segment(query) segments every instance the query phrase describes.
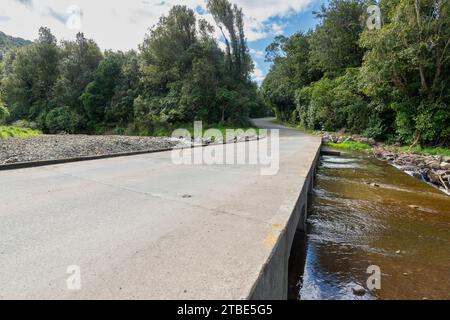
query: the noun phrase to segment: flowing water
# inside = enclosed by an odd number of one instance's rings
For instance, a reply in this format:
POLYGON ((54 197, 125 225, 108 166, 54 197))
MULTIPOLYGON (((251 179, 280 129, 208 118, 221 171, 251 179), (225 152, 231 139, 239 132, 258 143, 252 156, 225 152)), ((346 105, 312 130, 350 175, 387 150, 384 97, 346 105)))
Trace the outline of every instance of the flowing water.
POLYGON ((450 197, 438 190, 420 181, 385 163, 361 154, 344 154, 340 157, 322 157, 309 214, 307 235, 302 238, 299 234, 294 244, 294 249, 303 253, 291 259, 290 274, 290 299, 450 299, 450 197), (368 290, 367 280, 372 275, 367 273, 368 266, 379 266, 382 275, 370 279, 381 280, 381 289, 368 290), (355 286, 363 286, 367 293, 355 291, 355 286))

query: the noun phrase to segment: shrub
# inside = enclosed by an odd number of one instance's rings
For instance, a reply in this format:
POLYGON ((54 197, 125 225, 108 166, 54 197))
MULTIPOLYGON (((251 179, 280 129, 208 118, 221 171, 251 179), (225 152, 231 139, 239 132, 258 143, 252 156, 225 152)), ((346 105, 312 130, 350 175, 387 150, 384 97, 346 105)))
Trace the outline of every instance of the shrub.
POLYGON ((80 117, 77 113, 73 111, 68 106, 60 107, 52 110, 46 115, 45 124, 50 133, 58 133, 62 132, 71 133, 75 133, 80 124, 80 117))
POLYGON ((9 116, 10 115, 9 111, 5 105, 0 101, 0 123, 1 123, 6 120, 9 116))

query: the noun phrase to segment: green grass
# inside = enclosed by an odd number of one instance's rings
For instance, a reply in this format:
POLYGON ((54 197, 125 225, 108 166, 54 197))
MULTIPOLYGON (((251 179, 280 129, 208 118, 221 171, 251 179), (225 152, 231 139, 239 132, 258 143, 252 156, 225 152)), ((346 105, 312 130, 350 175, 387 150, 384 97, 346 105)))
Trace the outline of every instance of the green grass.
POLYGON ((401 152, 418 154, 425 155, 429 155, 446 156, 450 157, 450 150, 449 148, 439 147, 427 147, 423 148, 419 146, 420 147, 415 147, 411 148, 406 146, 404 147, 400 147, 399 149, 401 152))
POLYGON ((42 135, 42 132, 40 131, 27 128, 23 128, 8 126, 0 126, 0 139, 17 138, 27 138, 42 135))
POLYGON ((329 143, 324 143, 324 145, 331 148, 347 150, 355 151, 360 152, 369 152, 373 150, 373 147, 367 144, 362 143, 353 141, 347 141, 345 142, 339 143, 335 143, 327 142, 329 143))

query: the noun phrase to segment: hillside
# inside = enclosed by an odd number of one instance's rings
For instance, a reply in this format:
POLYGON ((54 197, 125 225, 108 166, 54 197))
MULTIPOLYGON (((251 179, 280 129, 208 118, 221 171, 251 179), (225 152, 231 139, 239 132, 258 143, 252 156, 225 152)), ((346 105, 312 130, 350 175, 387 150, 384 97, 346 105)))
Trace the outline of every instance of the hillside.
POLYGON ((31 41, 22 39, 23 38, 18 38, 7 35, 4 33, 0 31, 0 61, 1 61, 4 55, 10 50, 14 48, 28 45, 32 43, 31 41))

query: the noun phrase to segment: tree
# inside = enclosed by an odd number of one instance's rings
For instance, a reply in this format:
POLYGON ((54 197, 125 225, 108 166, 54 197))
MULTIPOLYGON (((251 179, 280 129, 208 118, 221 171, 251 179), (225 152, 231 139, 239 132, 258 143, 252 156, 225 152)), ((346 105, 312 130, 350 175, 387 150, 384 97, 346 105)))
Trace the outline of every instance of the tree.
POLYGON ((205 21, 200 19, 198 27, 194 11, 184 6, 176 6, 171 9, 168 16, 161 18, 159 22, 152 30, 140 47, 142 60, 141 70, 142 76, 141 82, 142 90, 141 95, 135 102, 135 112, 142 115, 148 114, 160 117, 169 122, 189 122, 195 119, 201 119, 209 122, 230 121, 245 118, 248 114, 247 100, 241 98, 234 101, 235 108, 227 107, 219 104, 227 99, 220 99, 220 92, 234 92, 236 96, 248 96, 247 88, 251 87, 248 51, 243 30, 243 16, 241 10, 227 2, 222 2, 231 13, 226 19, 233 19, 232 25, 226 22, 234 33, 232 44, 234 49, 228 53, 223 54, 212 35, 214 28, 205 21), (231 112, 224 112, 225 107, 231 112))
POLYGON ((56 108, 50 111, 46 116, 45 120, 45 124, 50 133, 58 133, 63 132, 72 134, 76 132, 79 126, 80 119, 79 115, 72 110, 71 107, 66 106, 62 107, 56 108))
POLYGON ((320 24, 310 38, 310 49, 311 47, 310 60, 311 64, 324 73, 331 77, 341 75, 347 68, 360 67, 364 51, 359 45, 359 39, 365 25, 363 18, 364 14, 364 1, 360 0, 331 0, 327 7, 322 6, 320 12, 316 13, 316 17, 322 20, 320 24))
POLYGON ((291 119, 292 113, 296 109, 295 94, 298 88, 309 85, 314 80, 320 79, 318 72, 312 69, 309 63, 310 48, 309 44, 310 34, 298 33, 289 38, 281 36, 277 37, 273 43, 266 48, 266 60, 274 63, 262 86, 262 93, 266 101, 275 111, 277 117, 282 120, 287 121, 291 119))
POLYGON ((88 127, 92 129, 95 125, 104 121, 106 110, 111 107, 111 101, 115 93, 116 87, 122 80, 122 69, 124 62, 124 57, 122 53, 116 54, 109 51, 100 63, 93 77, 93 81, 87 85, 85 91, 80 98, 84 107, 84 112, 88 120, 88 127))
POLYGON ((2 84, 2 90, 4 94, 5 101, 11 106, 12 118, 17 119, 25 118, 30 120, 36 118, 41 112, 45 112, 49 106, 49 101, 53 87, 59 74, 58 67, 60 56, 60 52, 56 43, 56 39, 52 34, 48 28, 39 28, 39 39, 31 45, 11 51, 7 56, 5 60, 5 66, 2 84))
POLYGON ((444 143, 449 143, 450 137, 450 130, 448 124, 450 120, 450 78, 449 74, 450 62, 450 6, 448 1, 434 0, 397 0, 380 2, 385 16, 382 30, 365 31, 362 36, 361 43, 367 50, 362 68, 362 76, 364 92, 368 95, 383 102, 395 115, 394 125, 400 141, 414 144, 421 143, 429 144, 444 143))
POLYGON ((0 123, 2 123, 8 118, 10 114, 8 109, 0 99, 0 123))
POLYGON ((248 79, 248 78, 253 70, 253 64, 248 52, 248 48, 244 31, 244 16, 241 8, 236 5, 232 5, 228 0, 207 0, 207 6, 223 36, 226 46, 226 53, 227 63, 230 71, 236 79, 248 79))
POLYGON ((94 80, 95 73, 103 57, 103 55, 98 46, 93 40, 86 39, 83 33, 78 33, 75 41, 65 41, 62 45, 62 58, 59 67, 60 75, 54 87, 54 92, 52 102, 52 107, 69 106, 80 115, 84 115, 83 105, 81 100, 81 96, 87 85, 94 80))

